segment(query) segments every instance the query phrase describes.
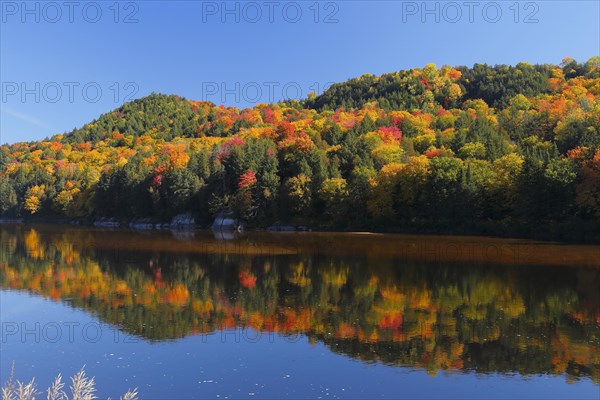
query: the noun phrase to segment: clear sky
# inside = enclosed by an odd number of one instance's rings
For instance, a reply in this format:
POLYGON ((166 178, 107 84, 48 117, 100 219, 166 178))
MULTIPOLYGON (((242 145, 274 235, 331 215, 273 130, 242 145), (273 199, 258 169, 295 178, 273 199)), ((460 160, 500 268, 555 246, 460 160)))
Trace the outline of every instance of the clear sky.
POLYGON ((0 63, 1 86, 0 143, 36 140, 79 127, 128 100, 159 92, 241 107, 288 98, 305 97, 310 90, 320 92, 331 82, 341 81, 367 73, 378 74, 434 63, 438 65, 513 64, 520 62, 558 64, 567 55, 581 62, 600 54, 600 1, 415 1, 170 1, 84 1, 26 2, 1 0, 0 63))

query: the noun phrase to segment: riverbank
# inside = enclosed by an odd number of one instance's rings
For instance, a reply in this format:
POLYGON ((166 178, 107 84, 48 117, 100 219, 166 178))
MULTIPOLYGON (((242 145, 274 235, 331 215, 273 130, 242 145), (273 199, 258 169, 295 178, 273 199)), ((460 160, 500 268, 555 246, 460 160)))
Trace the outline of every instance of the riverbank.
MULTIPOLYGON (((600 244, 600 223, 593 221, 576 219, 566 222, 539 223, 535 224, 516 221, 476 221, 460 224, 450 221, 418 221, 402 226, 388 227, 384 226, 364 225, 352 227, 330 226, 319 225, 314 223, 283 223, 279 221, 267 226, 261 226, 243 223, 223 229, 218 229, 226 232, 235 231, 306 232, 318 232, 329 233, 333 232, 352 233, 360 232, 381 233, 392 233, 416 235, 435 235, 468 236, 524 239, 551 242, 590 244, 600 244)), ((178 215, 169 222, 145 219, 120 220, 115 218, 85 219, 35 218, 0 219, 0 224, 7 223, 31 223, 63 225, 90 226, 101 228, 128 228, 136 230, 208 230, 214 228, 214 224, 207 224, 197 223, 193 217, 186 215, 178 215)))
POLYGON ((385 233, 351 232, 309 232, 292 234, 281 232, 260 231, 230 232, 201 229, 191 230, 137 230, 129 228, 99 228, 87 226, 70 226, 54 224, 26 224, 0 225, 3 235, 27 235, 63 248, 60 243, 69 242, 79 251, 91 249, 112 254, 116 251, 147 252, 160 252, 173 255, 181 254, 198 255, 291 256, 301 254, 328 257, 348 257, 356 259, 409 260, 436 264, 442 261, 462 266, 473 265, 495 265, 552 266, 600 268, 600 246, 596 245, 538 241, 522 239, 474 236, 385 233))

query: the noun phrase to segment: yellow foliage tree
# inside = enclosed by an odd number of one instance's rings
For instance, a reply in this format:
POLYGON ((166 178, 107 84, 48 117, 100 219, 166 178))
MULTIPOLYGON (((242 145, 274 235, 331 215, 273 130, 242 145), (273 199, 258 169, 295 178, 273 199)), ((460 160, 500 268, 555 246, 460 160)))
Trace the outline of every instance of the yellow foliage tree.
POLYGON ((42 203, 42 199, 44 198, 45 194, 45 185, 35 185, 28 190, 25 198, 24 207, 30 214, 34 214, 38 212, 40 208, 42 203))

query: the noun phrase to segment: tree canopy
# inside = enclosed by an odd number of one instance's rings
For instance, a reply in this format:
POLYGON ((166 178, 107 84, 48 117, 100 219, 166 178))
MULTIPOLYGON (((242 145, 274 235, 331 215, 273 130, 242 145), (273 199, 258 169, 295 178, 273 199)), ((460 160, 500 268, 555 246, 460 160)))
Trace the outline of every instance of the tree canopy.
POLYGON ((190 213, 206 225, 217 212, 228 209, 255 226, 265 226, 279 220, 327 228, 350 229, 360 227, 379 229, 401 226, 457 227, 491 223, 506 227, 520 224, 561 223, 590 226, 600 221, 598 172, 600 155, 600 63, 594 58, 582 64, 567 58, 560 66, 520 64, 513 66, 476 64, 473 68, 431 65, 380 76, 367 75, 334 85, 319 96, 241 109, 156 93, 131 102, 78 129, 40 141, 0 146, 0 212, 3 217, 48 217, 88 219, 113 216, 120 219, 143 218, 164 222, 179 213, 190 213))

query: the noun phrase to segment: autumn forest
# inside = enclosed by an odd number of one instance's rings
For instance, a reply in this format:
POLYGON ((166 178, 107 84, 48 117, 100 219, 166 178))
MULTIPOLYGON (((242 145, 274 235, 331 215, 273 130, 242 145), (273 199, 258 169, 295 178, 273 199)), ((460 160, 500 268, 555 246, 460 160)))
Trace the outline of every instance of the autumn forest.
POLYGON ((131 102, 78 129, 37 142, 24 142, 0 146, 0 212, 2 217, 89 222, 103 217, 124 221, 144 219, 155 223, 169 221, 178 214, 191 214, 199 226, 209 226, 217 213, 229 209, 250 227, 264 228, 278 221, 320 229, 496 234, 585 241, 600 241, 600 58, 594 57, 583 63, 567 58, 559 65, 535 65, 520 63, 515 66, 475 64, 472 68, 433 65, 376 76, 368 74, 330 87, 321 95, 311 94, 302 101, 291 100, 241 109, 157 93, 131 102))

